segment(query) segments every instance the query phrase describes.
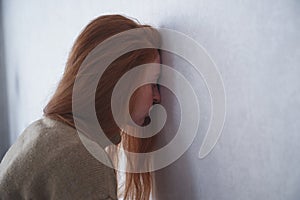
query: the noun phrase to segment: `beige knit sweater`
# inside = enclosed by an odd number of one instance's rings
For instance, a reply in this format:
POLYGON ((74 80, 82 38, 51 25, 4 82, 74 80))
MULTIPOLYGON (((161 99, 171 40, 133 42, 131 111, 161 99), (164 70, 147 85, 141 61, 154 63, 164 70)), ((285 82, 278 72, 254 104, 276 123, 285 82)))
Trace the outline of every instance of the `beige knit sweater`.
MULTIPOLYGON (((113 169, 106 166, 93 157, 85 148, 81 142, 75 129, 61 122, 46 117, 32 123, 18 138, 8 151, 1 162, 0 167, 0 199, 5 200, 10 199, 15 200, 22 199, 29 200, 43 199, 41 200, 54 199, 70 200, 85 199, 91 200, 112 199, 117 199, 117 189, 116 176, 113 169)), ((109 159, 107 154, 103 154, 106 158, 104 159, 109 159)))

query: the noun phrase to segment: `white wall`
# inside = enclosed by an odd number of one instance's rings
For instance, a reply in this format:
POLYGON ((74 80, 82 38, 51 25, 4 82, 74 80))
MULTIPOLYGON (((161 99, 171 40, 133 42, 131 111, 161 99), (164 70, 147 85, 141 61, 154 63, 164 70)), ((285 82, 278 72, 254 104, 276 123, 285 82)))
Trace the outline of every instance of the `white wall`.
MULTIPOLYGON (((0 96, 0 138, 1 136, 0 145, 0 160, 2 160, 2 158, 9 147, 10 146, 9 141, 9 128, 8 113, 7 102, 8 104, 7 94, 7 90, 6 71, 4 59, 4 38, 3 33, 2 16, 2 12, 0 12, 0 91, 1 91, 0 96)), ((2 10, 2 4, 1 0, 0 1, 0 11, 2 10)))
MULTIPOLYGON (((300 196, 300 133, 300 83, 299 79, 300 69, 300 2, 296 0, 215 1, 201 0, 176 1, 165 0, 140 1, 136 0, 124 1, 71 1, 5 0, 3 4, 5 51, 5 58, 8 83, 11 141, 15 139, 28 124, 41 116, 42 110, 53 91, 62 73, 68 53, 75 38, 86 24, 95 17, 103 14, 118 13, 136 18, 142 23, 146 23, 159 27, 170 28, 185 33, 203 45, 218 67, 223 79, 227 97, 227 116, 222 136, 212 152, 203 160, 198 159, 198 151, 208 125, 210 107, 208 95, 202 80, 188 70, 193 68, 183 60, 172 55, 164 54, 162 61, 166 64, 172 64, 174 68, 182 71, 195 86, 197 92, 201 99, 200 106, 202 110, 199 133, 193 144, 183 156, 170 166, 156 172, 157 192, 157 199, 167 200, 184 199, 226 200, 239 199, 273 199, 297 200, 300 196)), ((172 120, 174 124, 179 117, 179 111, 174 107, 172 120)), ((170 140, 172 133, 166 133, 161 138, 161 142, 170 140)))

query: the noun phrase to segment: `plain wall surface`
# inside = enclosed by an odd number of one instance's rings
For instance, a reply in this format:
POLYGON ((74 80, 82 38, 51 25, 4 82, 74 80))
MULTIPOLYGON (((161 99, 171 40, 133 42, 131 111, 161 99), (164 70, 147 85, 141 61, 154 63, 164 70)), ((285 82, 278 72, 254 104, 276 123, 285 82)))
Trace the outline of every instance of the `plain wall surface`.
POLYGON ((0 52, 0 92, 1 90, 0 97, 0 138, 1 136, 0 145, 0 160, 2 160, 2 158, 9 147, 10 146, 9 137, 9 123, 8 118, 9 112, 8 114, 7 99, 7 90, 6 71, 4 59, 4 38, 3 34, 2 15, 2 1, 0 1, 0 52))
MULTIPOLYGON (((63 71, 68 54, 77 35, 91 20, 100 15, 120 13, 137 19, 142 23, 173 29, 188 35, 204 47, 216 64, 223 78, 227 99, 227 117, 221 137, 212 152, 201 161, 198 157, 199 149, 208 126, 211 106, 208 93, 202 78, 193 73, 193 67, 181 58, 165 53, 162 57, 163 64, 168 64, 177 69, 192 83, 200 100, 201 116, 198 135, 189 149, 183 156, 171 165, 156 172, 156 195, 153 199, 164 200, 200 199, 209 200, 263 200, 267 199, 278 200, 298 200, 300 196, 300 73, 300 2, 296 0, 213 1, 201 0, 176 1, 172 0, 160 1, 156 0, 148 1, 131 0, 127 1, 73 1, 3 0, 3 16, 5 63, 8 90, 8 102, 11 144, 29 123, 41 117, 43 108, 51 96, 63 71)), ((162 91, 162 103, 169 107, 170 121, 161 138, 161 143, 171 140, 176 128, 180 114, 177 104, 173 102, 167 91, 162 91), (170 99, 173 104, 167 104, 170 99)))

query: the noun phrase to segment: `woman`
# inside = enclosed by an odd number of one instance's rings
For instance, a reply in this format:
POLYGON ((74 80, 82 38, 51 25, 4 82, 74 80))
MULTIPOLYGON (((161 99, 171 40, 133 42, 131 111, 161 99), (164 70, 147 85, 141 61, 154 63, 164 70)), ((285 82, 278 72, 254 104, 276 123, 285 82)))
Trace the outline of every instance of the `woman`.
MULTIPOLYGON (((159 51, 155 48, 146 48, 130 51, 118 57, 107 67, 98 62, 99 69, 106 68, 98 83, 96 91, 90 90, 89 81, 94 74, 81 74, 81 70, 89 71, 89 65, 83 66, 84 62, 93 49, 107 39, 125 31, 142 28, 146 30, 143 37, 126 37, 124 43, 109 47, 110 51, 102 52, 101 56, 109 56, 114 50, 125 48, 127 44, 152 45, 157 47, 160 41, 158 32, 148 25, 141 25, 121 15, 105 15, 97 18, 88 24, 76 40, 68 58, 64 74, 53 96, 44 109, 44 117, 27 127, 8 151, 2 161, 0 167, 0 199, 117 199, 117 193, 122 194, 124 199, 149 199, 152 187, 151 172, 133 173, 126 173, 124 192, 117 189, 116 171, 99 162, 96 158, 92 156, 82 143, 77 133, 77 129, 74 117, 74 105, 81 107, 89 106, 84 99, 90 99, 94 100, 96 115, 98 121, 107 138, 114 144, 121 146, 127 151, 141 153, 153 150, 153 138, 138 138, 124 132, 115 122, 111 107, 111 99, 114 87, 122 76, 136 66, 148 63, 160 63, 159 51), (73 95, 75 82, 79 78, 86 78, 79 87, 81 93, 74 99, 73 95)), ((154 104, 160 102, 160 95, 156 84, 150 83, 137 88, 130 99, 129 110, 132 120, 141 127, 150 123, 148 115, 150 107, 154 104)), ((158 79, 159 71, 147 73, 153 79, 158 79)), ((85 126, 88 126, 86 118, 77 115, 85 126)), ((101 157, 111 161, 107 154, 102 153, 101 157)), ((113 154, 113 161, 118 160, 117 154, 113 154)), ((108 146, 102 145, 103 149, 108 146)), ((127 163, 128 166, 133 163, 127 163)))

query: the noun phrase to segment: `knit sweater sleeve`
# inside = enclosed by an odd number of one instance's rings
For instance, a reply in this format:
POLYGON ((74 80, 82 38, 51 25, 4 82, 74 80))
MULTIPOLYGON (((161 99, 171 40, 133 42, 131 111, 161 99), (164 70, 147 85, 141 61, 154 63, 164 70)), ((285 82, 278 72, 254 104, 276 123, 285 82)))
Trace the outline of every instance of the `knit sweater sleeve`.
MULTIPOLYGON (((113 169, 103 164, 91 155, 83 145, 77 135, 75 130, 64 124, 43 119, 36 122, 29 126, 19 137, 6 154, 0 164, 0 199, 16 199, 32 200, 45 199, 58 200, 62 199, 67 200, 79 200, 83 199, 100 200, 108 199, 117 200, 117 185, 115 173, 113 169)), ((102 152, 103 156, 107 159, 107 155, 102 152)))

